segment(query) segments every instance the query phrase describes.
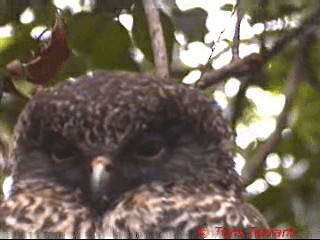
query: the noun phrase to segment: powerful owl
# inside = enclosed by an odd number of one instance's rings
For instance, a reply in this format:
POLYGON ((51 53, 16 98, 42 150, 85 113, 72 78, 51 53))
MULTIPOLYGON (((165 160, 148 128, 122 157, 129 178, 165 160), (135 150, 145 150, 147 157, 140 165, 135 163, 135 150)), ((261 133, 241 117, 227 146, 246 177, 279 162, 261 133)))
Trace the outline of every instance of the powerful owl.
POLYGON ((71 237, 112 237, 116 238, 127 237, 139 238, 148 237, 170 237, 197 238, 217 234, 219 230, 226 229, 247 230, 253 227, 264 229, 268 227, 260 213, 254 208, 244 202, 242 194, 243 189, 240 177, 234 169, 233 152, 233 135, 218 105, 211 102, 196 89, 145 74, 118 72, 113 73, 95 72, 52 89, 43 90, 31 99, 20 116, 15 129, 11 159, 13 183, 10 195, 1 206, 1 217, 12 231, 28 233, 62 234, 71 237))

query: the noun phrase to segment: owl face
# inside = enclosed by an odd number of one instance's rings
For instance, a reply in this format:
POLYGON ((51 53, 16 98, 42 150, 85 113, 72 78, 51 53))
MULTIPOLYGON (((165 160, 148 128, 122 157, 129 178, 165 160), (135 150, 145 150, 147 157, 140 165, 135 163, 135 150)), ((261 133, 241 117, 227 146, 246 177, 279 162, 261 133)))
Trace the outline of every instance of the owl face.
POLYGON ((80 78, 75 84, 61 86, 56 89, 44 91, 33 98, 22 114, 17 125, 13 150, 14 160, 14 177, 16 182, 36 179, 49 181, 71 190, 80 190, 84 203, 102 213, 112 206, 122 194, 139 187, 158 183, 165 184, 181 184, 196 183, 200 186, 213 180, 220 182, 221 188, 233 185, 236 174, 229 169, 234 169, 229 147, 231 135, 221 114, 219 109, 213 109, 207 100, 195 90, 144 75, 119 73, 115 74, 96 73, 89 77, 80 78))

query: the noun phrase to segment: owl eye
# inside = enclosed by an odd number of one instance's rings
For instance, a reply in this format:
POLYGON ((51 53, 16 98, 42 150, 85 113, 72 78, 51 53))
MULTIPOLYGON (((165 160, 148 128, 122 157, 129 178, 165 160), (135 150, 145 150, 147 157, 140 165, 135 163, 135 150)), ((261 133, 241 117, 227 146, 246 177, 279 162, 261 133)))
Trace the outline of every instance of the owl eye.
POLYGON ((146 141, 145 141, 137 147, 136 153, 141 159, 141 156, 143 160, 153 161, 158 159, 161 157, 165 150, 163 141, 162 141, 159 139, 150 139, 146 141))
POLYGON ((62 164, 70 163, 70 159, 71 161, 74 157, 73 150, 67 149, 56 149, 51 155, 52 159, 54 163, 59 165, 62 164))

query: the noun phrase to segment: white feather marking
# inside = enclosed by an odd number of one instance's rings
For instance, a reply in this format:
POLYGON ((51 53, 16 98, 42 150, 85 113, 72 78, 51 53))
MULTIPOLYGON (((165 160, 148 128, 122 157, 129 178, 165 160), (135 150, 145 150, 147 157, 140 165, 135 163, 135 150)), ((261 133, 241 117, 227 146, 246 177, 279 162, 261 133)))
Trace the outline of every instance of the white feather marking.
POLYGON ((11 195, 12 194, 13 180, 12 176, 7 176, 9 177, 6 177, 3 183, 2 189, 5 199, 9 198, 11 195))

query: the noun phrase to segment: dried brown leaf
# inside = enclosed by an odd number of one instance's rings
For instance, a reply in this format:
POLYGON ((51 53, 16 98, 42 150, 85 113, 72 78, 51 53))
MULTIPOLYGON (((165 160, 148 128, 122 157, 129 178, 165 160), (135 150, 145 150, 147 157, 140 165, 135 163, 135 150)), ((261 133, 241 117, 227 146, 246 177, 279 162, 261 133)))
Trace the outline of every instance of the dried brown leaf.
POLYGON ((60 16, 57 15, 55 25, 52 31, 51 39, 48 45, 43 48, 40 48, 38 52, 34 56, 32 60, 24 65, 28 78, 30 82, 43 85, 45 84, 56 75, 64 61, 67 60, 70 55, 70 51, 68 47, 66 33, 63 22, 60 16))
MULTIPOLYGON (((70 52, 67 42, 67 35, 61 18, 57 13, 56 17, 56 21, 54 27, 53 27, 50 41, 47 45, 39 47, 38 51, 35 53, 30 61, 22 64, 20 60, 16 59, 7 64, 6 68, 10 76, 15 77, 22 77, 26 74, 28 81, 37 84, 44 85, 57 74, 60 69, 63 62, 69 58, 71 50, 70 52)), ((10 90, 12 90, 12 83, 8 85, 10 90)))

